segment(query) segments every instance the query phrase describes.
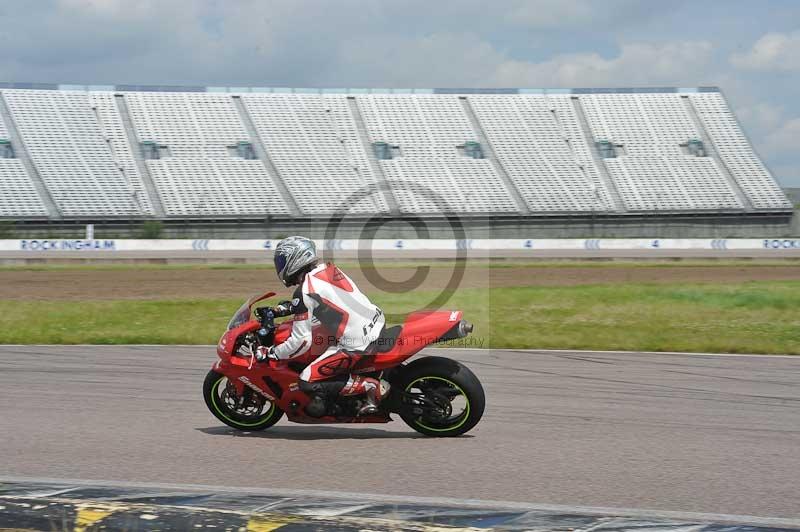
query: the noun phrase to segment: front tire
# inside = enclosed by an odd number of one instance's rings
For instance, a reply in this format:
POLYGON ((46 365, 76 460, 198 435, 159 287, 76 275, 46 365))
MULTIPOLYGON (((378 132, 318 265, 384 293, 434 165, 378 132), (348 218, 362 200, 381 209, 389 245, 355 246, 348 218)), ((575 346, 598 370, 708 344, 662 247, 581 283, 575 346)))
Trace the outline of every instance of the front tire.
POLYGON ((273 403, 246 387, 244 397, 239 398, 235 395, 235 391, 225 375, 212 370, 206 376, 203 386, 203 394, 205 402, 210 412, 218 419, 229 426, 242 431, 258 431, 267 429, 279 421, 283 415, 283 411, 273 403))
POLYGON ((480 382, 470 369, 458 362, 442 357, 426 357, 417 360, 405 367, 398 380, 401 405, 400 416, 411 428, 425 435, 437 437, 452 437, 461 435, 469 431, 481 420, 485 407, 485 394, 480 382))

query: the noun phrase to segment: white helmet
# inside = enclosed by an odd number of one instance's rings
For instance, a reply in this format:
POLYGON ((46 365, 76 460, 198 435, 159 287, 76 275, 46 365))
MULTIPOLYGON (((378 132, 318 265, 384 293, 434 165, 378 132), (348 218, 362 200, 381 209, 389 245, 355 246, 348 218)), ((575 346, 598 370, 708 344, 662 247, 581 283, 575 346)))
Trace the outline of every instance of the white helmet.
POLYGON ((290 236, 280 241, 275 248, 274 257, 274 261, 276 272, 279 278, 287 287, 298 283, 297 274, 303 269, 310 265, 313 266, 318 263, 318 259, 314 242, 307 238, 300 236, 290 236))

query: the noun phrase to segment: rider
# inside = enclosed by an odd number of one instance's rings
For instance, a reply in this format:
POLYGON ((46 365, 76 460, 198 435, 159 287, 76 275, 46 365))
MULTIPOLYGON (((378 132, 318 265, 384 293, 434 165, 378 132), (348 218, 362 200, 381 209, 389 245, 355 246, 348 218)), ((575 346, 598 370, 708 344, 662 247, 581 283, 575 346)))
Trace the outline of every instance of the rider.
POLYGON ((385 318, 380 308, 370 302, 348 277, 332 263, 320 263, 314 242, 302 236, 291 236, 280 241, 275 248, 274 262, 278 278, 287 286, 298 285, 291 302, 284 302, 274 309, 277 316, 295 314, 291 336, 281 345, 258 348, 257 360, 294 358, 305 353, 312 345, 312 322, 321 324, 335 336, 337 344, 329 348, 306 367, 300 375, 299 388, 313 398, 305 410, 309 415, 320 417, 326 413, 326 397, 365 395, 366 403, 358 412, 358 416, 377 412, 379 402, 387 394, 386 383, 374 378, 352 375, 349 370, 364 356, 370 356, 370 344, 379 338, 385 324, 385 318))

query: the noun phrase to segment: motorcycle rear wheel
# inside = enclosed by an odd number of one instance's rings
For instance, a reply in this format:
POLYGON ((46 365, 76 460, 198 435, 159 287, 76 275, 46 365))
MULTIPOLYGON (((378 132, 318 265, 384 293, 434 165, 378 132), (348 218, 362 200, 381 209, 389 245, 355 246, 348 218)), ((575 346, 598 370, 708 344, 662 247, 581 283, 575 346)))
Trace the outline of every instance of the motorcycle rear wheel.
POLYGON ((469 431, 481 420, 485 407, 485 395, 480 381, 467 367, 455 361, 441 357, 424 357, 405 367, 398 384, 404 395, 403 404, 400 414, 405 423, 418 432, 429 436, 440 437, 452 437, 461 435, 469 431), (413 411, 415 399, 410 398, 420 398, 430 405, 437 405, 439 412, 434 414, 427 410, 420 414, 413 411))
POLYGON ((237 407, 233 402, 236 398, 232 397, 226 376, 211 369, 206 377, 203 386, 203 394, 205 402, 210 412, 218 419, 229 426, 242 431, 258 431, 266 429, 278 422, 283 415, 283 411, 274 404, 265 398, 257 396, 254 391, 247 401, 237 407))

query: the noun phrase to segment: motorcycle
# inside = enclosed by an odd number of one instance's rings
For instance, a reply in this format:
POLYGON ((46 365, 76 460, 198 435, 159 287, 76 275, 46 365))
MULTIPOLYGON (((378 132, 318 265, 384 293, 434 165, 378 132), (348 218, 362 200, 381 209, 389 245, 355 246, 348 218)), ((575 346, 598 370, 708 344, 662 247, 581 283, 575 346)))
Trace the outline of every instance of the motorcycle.
POLYGON ((336 342, 336 338, 320 324, 314 325, 312 346, 306 354, 291 359, 257 362, 255 356, 258 346, 278 345, 290 338, 292 320, 276 324, 273 309, 264 306, 254 309, 255 305, 273 297, 276 293, 270 292, 249 299, 237 310, 217 346, 218 360, 206 376, 203 387, 205 403, 213 415, 228 426, 244 431, 257 431, 269 428, 286 415, 289 421, 300 423, 385 423, 392 421, 391 414, 398 414, 402 420, 417 432, 430 436, 445 437, 458 436, 471 430, 480 420, 485 408, 485 393, 477 377, 464 364, 442 357, 428 356, 405 362, 425 347, 435 343, 464 337, 472 332, 472 325, 462 318, 462 311, 421 311, 410 314, 402 326, 387 327, 369 349, 371 355, 364 357, 351 369, 351 373, 375 378, 390 386, 377 413, 360 416, 355 415, 366 400, 359 396, 327 398, 324 415, 310 416, 305 409, 311 398, 298 387, 299 375, 306 366, 336 342))

